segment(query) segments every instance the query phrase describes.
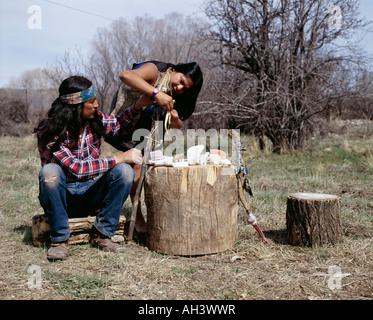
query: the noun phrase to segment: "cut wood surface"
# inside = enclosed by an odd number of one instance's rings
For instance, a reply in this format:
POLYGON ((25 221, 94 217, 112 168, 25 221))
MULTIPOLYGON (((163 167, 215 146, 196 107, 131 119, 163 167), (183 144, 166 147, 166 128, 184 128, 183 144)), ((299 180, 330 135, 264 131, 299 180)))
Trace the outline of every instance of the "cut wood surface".
POLYGON ((341 243, 343 239, 340 217, 340 198, 334 195, 311 193, 295 193, 289 195, 287 199, 286 224, 287 232, 287 241, 292 245, 315 246, 313 245, 334 244, 341 243))
MULTIPOLYGON (((92 227, 94 222, 96 218, 95 216, 88 216, 90 217, 78 218, 71 218, 68 220, 70 229, 70 233, 69 244, 77 244, 88 243, 92 227)), ((50 242, 49 229, 49 224, 48 219, 46 215, 37 215, 32 218, 32 236, 34 245, 36 246, 50 242)), ((120 241, 123 237, 124 223, 125 225, 126 220, 124 216, 121 216, 118 226, 117 225, 116 235, 113 240, 120 241)))
POLYGON ((238 209, 237 190, 237 182, 233 166, 212 165, 202 166, 197 165, 186 167, 149 167, 145 176, 145 200, 147 208, 148 235, 147 244, 150 249, 161 253, 179 255, 198 255, 222 252, 232 247, 235 241, 238 209))

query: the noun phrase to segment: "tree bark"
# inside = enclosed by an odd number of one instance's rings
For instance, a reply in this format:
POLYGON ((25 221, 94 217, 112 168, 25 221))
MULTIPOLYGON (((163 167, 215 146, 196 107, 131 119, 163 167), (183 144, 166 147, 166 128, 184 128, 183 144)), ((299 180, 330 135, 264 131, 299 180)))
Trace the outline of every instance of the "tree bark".
POLYGON ((296 193, 288 196, 287 201, 286 221, 287 235, 287 241, 293 245, 313 246, 327 244, 335 244, 343 242, 343 238, 340 217, 340 198, 333 195, 306 193, 296 193))
POLYGON ((232 247, 235 241, 238 209, 237 190, 237 182, 233 166, 208 165, 206 166, 192 166, 179 168, 173 167, 149 167, 145 179, 145 189, 147 212, 148 234, 147 244, 150 249, 161 253, 179 255, 198 255, 222 252, 232 247))

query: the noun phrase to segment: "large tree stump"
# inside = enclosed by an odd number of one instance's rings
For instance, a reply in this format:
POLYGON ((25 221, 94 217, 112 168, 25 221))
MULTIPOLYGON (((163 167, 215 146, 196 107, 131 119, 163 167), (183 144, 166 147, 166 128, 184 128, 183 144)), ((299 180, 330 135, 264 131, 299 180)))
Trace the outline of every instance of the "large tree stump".
POLYGON ((340 217, 340 198, 334 195, 307 193, 296 193, 288 195, 287 202, 286 220, 287 236, 287 240, 291 245, 315 246, 313 245, 334 244, 341 243, 343 239, 340 217))
MULTIPOLYGON (((79 244, 88 243, 93 224, 96 218, 95 216, 88 216, 90 217, 78 218, 71 218, 68 220, 70 229, 70 233, 69 244, 79 244)), ((33 244, 36 246, 48 243, 50 243, 49 228, 49 223, 48 219, 46 215, 37 215, 32 218, 32 232, 33 244)), ((115 236, 112 240, 119 242, 122 240, 123 231, 126 220, 124 216, 121 216, 117 228, 115 236)))
POLYGON ((149 167, 145 176, 145 200, 147 208, 147 215, 148 233, 147 244, 150 249, 161 253, 179 255, 201 255, 222 252, 232 247, 235 241, 238 209, 237 192, 237 182, 233 166, 211 165, 205 166, 173 167, 149 167))

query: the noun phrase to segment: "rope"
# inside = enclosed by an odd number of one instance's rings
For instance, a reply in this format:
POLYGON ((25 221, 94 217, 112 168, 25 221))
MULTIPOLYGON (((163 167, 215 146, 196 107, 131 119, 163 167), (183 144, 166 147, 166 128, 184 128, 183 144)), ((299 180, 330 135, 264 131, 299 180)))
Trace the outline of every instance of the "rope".
MULTIPOLYGON (((172 75, 173 70, 171 67, 167 69, 167 70, 161 79, 157 87, 159 90, 165 93, 169 92, 170 90, 171 77, 172 75)), ((164 125, 165 133, 170 129, 171 121, 171 116, 170 111, 167 111, 165 117, 164 125)))

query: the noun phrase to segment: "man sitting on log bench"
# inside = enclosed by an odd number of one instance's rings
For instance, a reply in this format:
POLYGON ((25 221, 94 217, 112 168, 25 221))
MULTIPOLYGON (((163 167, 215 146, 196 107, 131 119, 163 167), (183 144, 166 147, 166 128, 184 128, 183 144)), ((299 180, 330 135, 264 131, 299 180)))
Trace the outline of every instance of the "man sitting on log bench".
POLYGON ((100 210, 93 225, 92 246, 97 247, 102 250, 112 252, 124 252, 124 247, 111 241, 110 237, 114 236, 120 217, 122 207, 131 190, 134 178, 134 172, 129 164, 136 164, 141 163, 142 155, 140 150, 132 149, 115 156, 100 158, 102 140, 107 136, 125 135, 133 128, 141 113, 141 109, 134 105, 119 116, 109 116, 99 111, 94 88, 89 80, 82 77, 74 76, 64 80, 59 89, 59 96, 53 103, 46 119, 42 120, 34 132, 37 133, 38 145, 42 166, 39 176, 39 200, 49 220, 49 231, 52 244, 47 254, 48 260, 62 260, 67 258, 69 254, 69 248, 68 241, 70 233, 68 221, 69 217, 79 217, 91 215, 100 210))

